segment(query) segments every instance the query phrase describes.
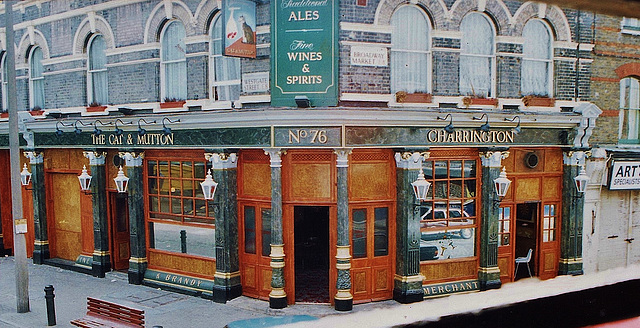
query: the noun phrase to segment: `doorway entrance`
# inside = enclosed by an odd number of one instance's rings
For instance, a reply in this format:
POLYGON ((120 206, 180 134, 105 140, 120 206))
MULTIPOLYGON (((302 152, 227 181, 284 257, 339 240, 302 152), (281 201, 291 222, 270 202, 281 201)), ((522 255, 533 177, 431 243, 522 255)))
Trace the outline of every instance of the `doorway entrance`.
POLYGON ((128 262, 130 255, 130 239, 129 226, 128 201, 127 196, 117 192, 109 192, 110 202, 110 218, 112 259, 111 260, 114 270, 128 270, 128 262))
POLYGON ((330 269, 329 262, 329 206, 294 206, 294 243, 295 263, 294 267, 295 273, 295 302, 323 303, 330 303, 330 298, 329 273, 330 269))
POLYGON ((514 274, 515 280, 522 278, 530 277, 526 266, 529 265, 532 276, 536 276, 537 270, 536 262, 537 254, 538 219, 539 203, 522 203, 516 205, 516 230, 515 253, 515 257, 526 257, 530 248, 532 251, 532 255, 529 263, 523 263, 518 266, 517 270, 514 274))

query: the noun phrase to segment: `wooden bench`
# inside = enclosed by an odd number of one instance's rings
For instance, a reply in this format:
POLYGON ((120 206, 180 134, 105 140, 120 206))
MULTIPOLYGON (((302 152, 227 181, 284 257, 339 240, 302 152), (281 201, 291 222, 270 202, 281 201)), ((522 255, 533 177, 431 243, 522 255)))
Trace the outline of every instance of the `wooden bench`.
POLYGON ((81 318, 73 320, 70 323, 75 326, 91 328, 104 327, 144 327, 144 311, 131 308, 121 305, 89 297, 87 297, 87 312, 85 316, 81 318))

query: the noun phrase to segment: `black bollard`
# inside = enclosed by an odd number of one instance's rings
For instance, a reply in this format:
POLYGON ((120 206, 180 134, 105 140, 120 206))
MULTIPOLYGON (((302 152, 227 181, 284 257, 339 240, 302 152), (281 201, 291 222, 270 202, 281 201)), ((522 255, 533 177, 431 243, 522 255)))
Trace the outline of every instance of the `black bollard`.
POLYGON ((187 245, 186 241, 187 237, 186 234, 186 230, 182 230, 180 231, 181 247, 181 252, 183 253, 187 253, 187 245))
POLYGON ((48 324, 48 326, 55 326, 56 324, 55 304, 54 301, 55 296, 54 293, 54 287, 51 285, 49 285, 44 288, 45 293, 46 305, 48 324))

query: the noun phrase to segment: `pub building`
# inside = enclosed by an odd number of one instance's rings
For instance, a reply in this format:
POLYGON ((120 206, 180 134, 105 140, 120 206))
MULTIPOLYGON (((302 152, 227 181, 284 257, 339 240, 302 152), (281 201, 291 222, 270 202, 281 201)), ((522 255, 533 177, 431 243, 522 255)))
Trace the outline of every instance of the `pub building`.
MULTIPOLYGON (((109 99, 124 99, 99 110, 55 105, 53 90, 45 88, 44 113, 20 113, 23 191, 29 255, 36 264, 53 265, 102 277, 110 270, 127 270, 129 282, 164 288, 225 302, 241 295, 266 300, 273 309, 300 302, 330 303, 338 310, 351 310, 353 304, 392 299, 405 304, 451 293, 488 290, 531 274, 545 280, 559 275, 582 274, 582 241, 583 193, 589 178, 582 169, 590 148, 588 141, 601 110, 589 101, 576 101, 560 87, 546 86, 556 98, 551 106, 528 105, 504 85, 521 85, 518 74, 510 84, 494 77, 505 70, 491 68, 492 79, 473 77, 489 98, 468 97, 471 77, 449 73, 464 70, 434 63, 425 91, 402 82, 413 77, 397 70, 404 57, 396 55, 403 18, 418 17, 424 21, 423 32, 441 44, 428 53, 428 63, 444 56, 454 56, 462 67, 464 51, 446 47, 468 37, 468 26, 506 23, 487 19, 507 14, 508 8, 479 1, 456 1, 471 5, 437 8, 422 0, 418 5, 397 1, 301 1, 275 2, 229 1, 250 5, 246 21, 252 24, 258 54, 243 41, 231 54, 242 54, 242 85, 216 84, 212 75, 200 81, 197 70, 186 62, 198 56, 208 43, 219 43, 221 14, 233 11, 223 3, 204 1, 140 1, 134 5, 147 32, 140 45, 126 46, 112 34, 123 33, 101 16, 122 14, 123 2, 115 1, 75 9, 69 14, 78 31, 75 37, 90 42, 76 54, 84 66, 93 54, 90 41, 102 35, 108 61, 104 69, 109 72, 139 64, 151 77, 160 69, 155 101, 138 101, 147 88, 126 80, 109 81, 109 99), (164 62, 165 43, 187 42, 184 76, 171 70, 172 61, 164 62), (145 51, 160 53, 160 60, 127 60, 125 55, 145 51), (163 96, 182 92, 188 96, 176 105, 163 96), (356 86, 368 81, 381 84, 381 91, 356 86), (452 19, 446 24, 437 13, 445 10, 452 19), (362 17, 338 12, 366 10, 362 17), (140 93, 130 97, 118 84, 140 93), (167 33, 181 34, 183 39, 163 38, 167 33), (528 256, 530 260, 516 266, 516 258, 528 256), (454 89, 441 87, 454 77, 454 89), (309 37, 309 28, 324 34, 309 37), (183 3, 199 4, 193 12, 183 3), (477 105, 478 98, 495 101, 477 105), (199 83, 206 85, 198 100, 199 83)), ((561 51, 576 46, 566 16, 575 12, 541 4, 504 1, 522 9, 513 19, 519 29, 485 29, 494 45, 504 48, 497 56, 492 48, 491 60, 522 56, 523 43, 527 57, 527 22, 547 26, 551 56, 547 80, 572 86, 573 79, 560 73, 577 61, 561 51)), ((44 49, 45 82, 60 83, 54 71, 77 59, 56 53, 52 41, 39 32, 30 40, 26 22, 17 22, 17 60, 24 75, 35 71, 28 49, 44 49)), ((0 199, 4 250, 12 247, 9 170, 0 171, 0 199)), ((9 166, 7 121, 0 122, 0 163, 9 166)), ((83 80, 77 91, 96 98, 90 81, 83 80)), ((203 60, 221 61, 220 48, 213 47, 203 60)), ((61 17, 42 15, 40 24, 47 26, 61 17)), ((34 3, 24 3, 15 10, 36 10, 34 3)))

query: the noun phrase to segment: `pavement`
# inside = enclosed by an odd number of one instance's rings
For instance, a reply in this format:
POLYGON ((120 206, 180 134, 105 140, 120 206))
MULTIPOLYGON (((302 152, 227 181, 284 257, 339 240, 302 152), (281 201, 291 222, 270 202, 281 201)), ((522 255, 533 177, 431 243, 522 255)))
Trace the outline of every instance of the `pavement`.
POLYGON ((146 327, 162 326, 163 328, 178 327, 223 327, 232 321, 270 316, 299 315, 311 315, 317 317, 323 317, 333 315, 345 315, 362 311, 401 306, 393 300, 355 305, 353 311, 346 313, 337 311, 328 304, 296 304, 283 309, 270 309, 267 301, 258 300, 242 296, 222 304, 205 299, 162 290, 146 286, 128 284, 127 273, 113 271, 107 273, 105 278, 98 278, 85 274, 46 265, 34 265, 28 259, 30 313, 17 313, 15 273, 15 258, 3 256, 0 260, 0 327, 4 328, 23 327, 27 328, 46 327, 48 323, 44 290, 45 286, 53 285, 55 297, 56 322, 58 327, 71 327, 70 321, 84 316, 86 312, 86 296, 105 300, 143 310, 145 314, 146 327))
MULTIPOLYGON (((543 282, 535 278, 522 279, 490 291, 454 294, 448 297, 435 298, 412 304, 400 304, 392 300, 354 305, 351 312, 339 312, 327 304, 295 304, 283 309, 270 309, 268 302, 242 296, 223 304, 201 298, 139 285, 129 285, 126 273, 113 271, 102 278, 46 265, 28 264, 30 313, 17 313, 15 285, 15 259, 11 257, 0 257, 0 328, 29 327, 46 327, 48 323, 44 293, 45 286, 52 285, 55 289, 56 322, 58 327, 70 327, 71 320, 83 317, 86 311, 86 297, 92 297, 144 310, 146 327, 180 328, 199 327, 223 327, 232 321, 269 317, 301 315, 310 315, 321 319, 287 326, 293 328, 301 327, 344 328, 363 327, 421 327, 441 320, 444 327, 497 327, 494 321, 501 317, 506 324, 501 327, 581 327, 593 324, 640 316, 640 300, 636 297, 640 289, 640 264, 579 276, 561 276, 543 282), (571 326, 576 321, 584 324, 571 326), (546 321, 556 320, 555 324, 546 321)), ((635 327, 637 320, 630 325, 621 327, 635 327)))

